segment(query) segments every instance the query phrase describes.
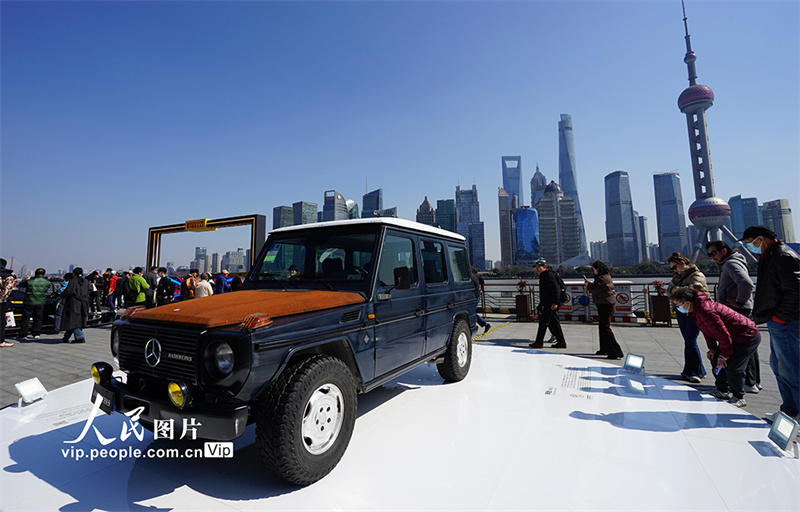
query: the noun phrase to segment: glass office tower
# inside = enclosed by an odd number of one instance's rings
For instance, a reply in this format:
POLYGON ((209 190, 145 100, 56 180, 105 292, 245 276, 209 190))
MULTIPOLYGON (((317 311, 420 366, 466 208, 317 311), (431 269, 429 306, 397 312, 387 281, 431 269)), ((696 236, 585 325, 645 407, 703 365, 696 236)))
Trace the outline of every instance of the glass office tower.
POLYGON ((437 200, 436 215, 436 222, 441 228, 452 232, 456 232, 456 226, 458 221, 455 200, 451 199, 443 200, 437 200))
POLYGON ((504 188, 498 187, 498 202, 499 216, 501 263, 504 267, 512 264, 514 259, 514 227, 513 210, 511 206, 511 197, 504 188))
POLYGON ((513 210, 524 205, 522 182, 521 174, 522 170, 521 161, 521 156, 501 156, 502 164, 502 171, 503 189, 509 194, 511 209, 513 210))
POLYGON ((539 259, 540 250, 538 212, 532 208, 525 207, 514 211, 515 231, 515 248, 514 265, 531 266, 539 259))
POLYGON ((753 197, 749 198, 743 198, 739 195, 730 198, 728 202, 731 209, 731 215, 730 224, 731 230, 738 239, 743 235, 745 229, 750 226, 759 225, 763 224, 757 198, 753 197))
POLYGON ((675 172, 667 172, 653 175, 654 185, 658 242, 661 257, 661 261, 666 261, 672 253, 677 252, 687 255, 688 249, 688 243, 686 227, 686 221, 682 197, 679 174, 675 172))
POLYGON ((576 172, 573 128, 571 115, 567 114, 562 114, 558 125, 559 137, 559 185, 565 196, 570 197, 573 201, 579 232, 579 252, 587 252, 588 248, 580 203, 577 188, 577 177, 576 172))
POLYGON ((641 249, 636 236, 637 226, 632 203, 628 173, 624 171, 617 171, 606 175, 605 180, 606 228, 609 258, 612 264, 618 266, 627 266, 639 263, 641 259, 641 249))

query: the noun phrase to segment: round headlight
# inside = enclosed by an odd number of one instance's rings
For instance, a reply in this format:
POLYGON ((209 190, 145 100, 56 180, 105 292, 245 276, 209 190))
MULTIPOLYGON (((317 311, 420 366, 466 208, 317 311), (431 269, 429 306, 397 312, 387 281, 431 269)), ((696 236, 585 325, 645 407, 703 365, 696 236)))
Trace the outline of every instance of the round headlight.
POLYGON ((109 383, 113 374, 113 370, 111 366, 103 362, 99 362, 92 365, 91 370, 92 378, 97 384, 104 385, 109 383))
POLYGON ((117 357, 119 352, 120 338, 119 329, 113 329, 111 337, 111 350, 113 357, 117 357))
POLYGON ((188 389, 185 384, 176 382, 170 382, 168 386, 168 393, 170 400, 176 407, 181 408, 187 403, 189 394, 188 389))
POLYGON ((230 375, 234 367, 234 354, 232 349, 228 343, 224 342, 219 342, 214 349, 213 358, 214 364, 218 372, 224 376, 230 375))

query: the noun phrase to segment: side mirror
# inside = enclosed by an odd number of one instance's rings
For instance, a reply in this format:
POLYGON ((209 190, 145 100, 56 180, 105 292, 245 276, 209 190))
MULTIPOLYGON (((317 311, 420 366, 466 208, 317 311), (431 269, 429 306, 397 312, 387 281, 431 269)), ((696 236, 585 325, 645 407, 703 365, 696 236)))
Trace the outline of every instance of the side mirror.
POLYGON ((408 267, 398 267, 394 269, 394 289, 401 290, 408 290, 410 287, 410 273, 408 267))

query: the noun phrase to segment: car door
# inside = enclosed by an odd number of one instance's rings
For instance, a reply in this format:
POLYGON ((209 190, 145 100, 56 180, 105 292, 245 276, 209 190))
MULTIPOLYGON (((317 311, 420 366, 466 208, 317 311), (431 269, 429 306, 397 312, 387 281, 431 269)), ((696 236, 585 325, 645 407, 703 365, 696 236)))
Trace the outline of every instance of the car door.
POLYGON ((421 357, 424 351, 424 305, 417 261, 417 240, 414 236, 388 229, 385 235, 379 262, 375 291, 374 309, 375 313, 375 377, 377 378, 421 357), (408 283, 402 282, 406 275, 408 283))
POLYGON ((449 280, 446 262, 447 260, 445 246, 443 242, 425 238, 420 238, 420 246, 425 294, 425 309, 426 353, 431 353, 445 346, 452 327, 452 319, 453 297, 449 280))

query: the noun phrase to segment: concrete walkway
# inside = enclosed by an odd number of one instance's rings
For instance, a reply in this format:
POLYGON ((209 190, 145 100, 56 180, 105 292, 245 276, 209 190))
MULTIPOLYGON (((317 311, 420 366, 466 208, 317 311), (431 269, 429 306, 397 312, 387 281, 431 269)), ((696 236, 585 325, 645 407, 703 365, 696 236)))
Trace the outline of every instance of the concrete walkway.
MULTIPOLYGON (((37 376, 48 391, 89 378, 91 364, 98 361, 114 362, 109 350, 110 326, 85 329, 86 344, 63 344, 60 335, 43 335, 40 340, 16 341, 13 347, 0 349, 0 408, 16 402, 18 398, 14 384, 37 376)), ((706 393, 714 392, 714 385, 708 361, 704 361, 709 375, 699 384, 691 384, 682 380, 680 374, 683 364, 683 341, 677 326, 648 327, 643 324, 613 324, 612 328, 624 352, 646 356, 645 369, 647 373, 687 385, 706 393)), ((475 342, 527 348, 534 337, 538 323, 514 322, 514 315, 488 315, 487 319, 492 325, 490 332, 476 336, 475 342)), ((777 411, 781 402, 774 376, 769 366, 769 333, 762 327, 762 344, 759 349, 763 390, 759 394, 746 394, 747 407, 743 409, 760 418, 766 414, 777 411)), ((606 361, 605 357, 593 355, 599 349, 598 324, 574 322, 562 323, 568 346, 567 350, 545 348, 543 352, 553 352, 606 361)), ((699 341, 701 350, 705 355, 705 344, 701 334, 699 341)), ((624 360, 610 361, 621 366, 624 360)))

